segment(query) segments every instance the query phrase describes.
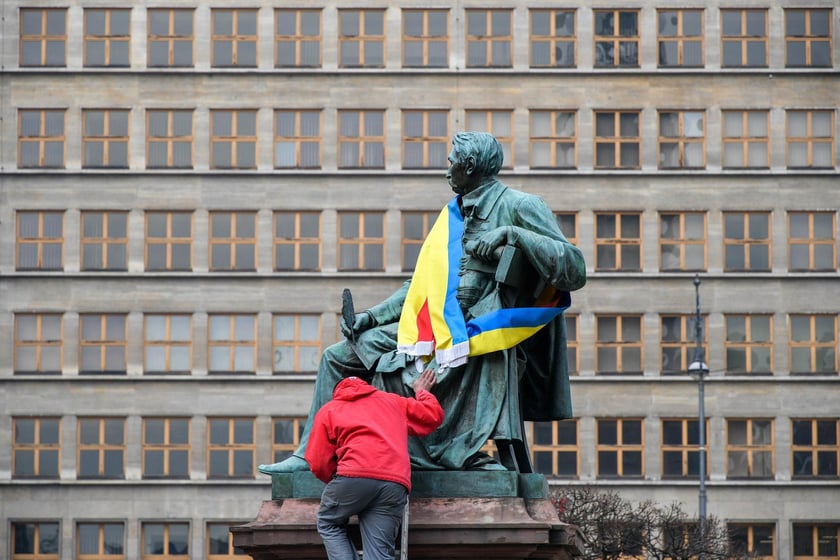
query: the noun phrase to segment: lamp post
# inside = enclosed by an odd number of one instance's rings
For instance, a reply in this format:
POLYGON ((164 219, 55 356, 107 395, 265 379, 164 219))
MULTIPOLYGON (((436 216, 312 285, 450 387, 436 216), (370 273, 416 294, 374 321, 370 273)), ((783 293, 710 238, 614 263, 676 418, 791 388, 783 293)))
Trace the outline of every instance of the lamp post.
POLYGON ((702 344, 702 330, 699 289, 700 283, 699 275, 695 275, 694 281, 696 305, 695 330, 696 346, 693 359, 688 368, 689 374, 698 376, 698 395, 699 399, 698 414, 698 423, 699 437, 698 441, 699 455, 699 508, 698 512, 701 546, 705 549, 706 499, 706 489, 705 485, 706 467, 705 417, 704 402, 704 377, 709 372, 708 367, 704 360, 704 354, 702 344))

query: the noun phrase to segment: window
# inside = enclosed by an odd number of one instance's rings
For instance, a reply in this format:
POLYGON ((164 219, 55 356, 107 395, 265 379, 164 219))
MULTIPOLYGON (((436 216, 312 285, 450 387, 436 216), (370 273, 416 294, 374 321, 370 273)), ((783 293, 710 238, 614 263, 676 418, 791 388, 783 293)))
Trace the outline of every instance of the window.
POLYGON ((549 476, 576 477, 579 475, 578 419, 569 419, 564 421, 544 422, 533 422, 532 427, 532 433, 530 437, 532 459, 535 471, 549 476))
POLYGON ((564 315, 565 321, 565 326, 567 341, 567 364, 569 375, 576 375, 580 372, 578 350, 579 346, 578 333, 578 323, 579 319, 578 315, 564 315))
POLYGON ((273 372, 278 373, 317 372, 321 351, 321 333, 320 316, 316 315, 286 314, 275 314, 273 318, 273 372))
POLYGON ((321 66, 321 9, 276 9, 275 14, 275 35, 276 57, 275 66, 280 67, 309 67, 313 68, 321 66))
POLYGON ((744 111, 724 110, 723 115, 723 167, 737 169, 752 168, 769 169, 770 154, 769 149, 769 111, 764 110, 756 111, 744 111))
POLYGON ((59 560, 60 530, 58 522, 11 522, 11 560, 59 560))
POLYGON ((192 212, 159 212, 154 211, 146 213, 146 270, 151 271, 191 271, 192 217, 192 212))
POLYGON ((277 211, 274 215, 274 271, 316 271, 321 269, 320 254, 320 228, 321 214, 317 212, 277 211))
POLYGON ((129 112, 125 110, 89 110, 83 110, 83 125, 84 129, 83 142, 83 151, 84 155, 83 168, 128 168, 128 134, 129 112))
POLYGON ((535 169, 542 168, 576 169, 577 165, 577 157, 576 146, 577 142, 576 111, 554 111, 530 110, 530 166, 535 169))
POLYGON ((834 168, 834 144, 833 140, 834 118, 834 112, 829 110, 788 110, 786 131, 787 139, 787 164, 789 168, 834 168))
POLYGON ((66 21, 67 9, 41 9, 21 8, 20 13, 20 66, 37 66, 62 67, 66 66, 66 50, 67 34, 66 21))
POLYGON ((640 117, 640 111, 595 111, 595 167, 601 169, 639 169, 641 160, 640 117))
POLYGON ((705 168, 705 113, 701 111, 659 111, 659 167, 663 169, 676 168, 694 168, 698 169, 705 168))
POLYGON ((639 10, 593 10, 595 55, 594 66, 598 68, 611 67, 639 67, 639 45, 640 41, 639 20, 639 10))
POLYGON ((190 560, 189 549, 189 523, 158 523, 142 522, 142 551, 141 560, 190 560))
POLYGON ((788 253, 789 271, 833 271, 837 269, 835 226, 835 212, 788 212, 788 253))
POLYGON ((668 10, 660 9, 658 13, 658 62, 660 67, 703 67, 704 63, 703 49, 704 45, 704 39, 703 10, 668 10))
POLYGON ((641 374, 643 370, 643 338, 642 319, 641 315, 596 315, 596 374, 641 374))
POLYGON ((339 212, 338 216, 339 226, 338 239, 339 271, 385 271, 385 247, 384 212, 339 212))
POLYGON ((60 419, 43 417, 28 418, 13 418, 14 439, 12 453, 13 478, 26 478, 59 479, 59 472, 61 447, 60 440, 60 419))
POLYGON ((253 418, 208 418, 208 478, 253 478, 256 451, 255 436, 255 422, 253 418))
POLYGON ((643 421, 639 419, 596 419, 597 428, 597 440, 596 444, 597 458, 597 476, 601 478, 630 477, 637 478, 643 476, 644 472, 643 455, 643 421))
POLYGON ((143 479, 159 478, 182 479, 188 479, 190 471, 190 420, 186 418, 143 418, 143 479))
POLYGON ((772 375, 774 370, 773 361, 773 319, 771 315, 758 315, 726 314, 725 319, 726 338, 725 343, 725 361, 727 374, 736 375, 752 374, 765 375, 772 375))
POLYGON ((378 110, 354 111, 339 111, 339 168, 370 168, 385 169, 385 144, 384 111, 378 110))
POLYGON ((125 560, 124 542, 124 523, 120 522, 99 523, 79 522, 76 526, 76 560, 125 560))
POLYGON ((814 315, 789 315, 790 351, 790 373, 795 374, 832 374, 838 372, 836 349, 838 345, 837 329, 837 315, 814 315))
POLYGON ((81 269, 87 271, 127 271, 127 250, 128 246, 127 231, 128 213, 119 211, 81 211, 81 269))
POLYGON ((772 478, 774 471, 773 459, 774 449, 773 419, 727 419, 727 478, 772 478))
POLYGON ((211 143, 211 167, 215 169, 255 169, 257 165, 257 153, 256 149, 257 139, 257 112, 253 110, 212 110, 211 115, 212 124, 211 143))
POLYGON ((444 68, 448 66, 448 42, 449 38, 448 23, 448 10, 410 9, 402 10, 403 18, 403 67, 423 67, 444 68))
POLYGON ((641 221, 641 213, 595 212, 595 237, 596 259, 595 268, 599 271, 641 271, 642 226, 641 221))
POLYGON ((80 373, 124 374, 126 370, 127 334, 127 314, 81 314, 80 319, 80 328, 79 369, 80 373))
POLYGON ((256 212, 210 212, 210 252, 209 257, 210 261, 209 270, 214 271, 255 271, 257 246, 256 231, 256 212))
POLYGON ((466 16, 467 20, 466 45, 467 67, 512 67, 512 35, 511 10, 466 9, 466 16))
POLYGON ((448 110, 403 110, 403 169, 439 169, 448 167, 447 157, 449 149, 448 110))
POLYGON ((385 41, 384 20, 385 10, 373 9, 339 9, 339 67, 347 68, 352 67, 383 68, 385 58, 385 41))
POLYGON ((156 169, 163 168, 189 169, 193 167, 193 110, 147 110, 147 167, 156 169))
POLYGON ((402 246, 402 271, 413 271, 423 243, 431 230, 440 212, 404 211, 402 214, 402 234, 401 238, 402 246))
POLYGON ((775 525, 771 523, 754 523, 750 524, 734 523, 727 523, 729 550, 731 557, 747 557, 759 560, 772 560, 776 558, 775 545, 775 525))
POLYGON ((257 328, 256 315, 248 314, 238 315, 209 315, 209 369, 211 373, 254 373, 256 369, 256 353, 257 328))
MULTIPOLYGON (((697 477, 699 473, 700 460, 699 443, 699 421, 695 419, 661 419, 661 428, 662 478, 682 478, 697 477)), ((708 469, 705 469, 706 474, 708 478, 708 469)), ((704 438, 708 445, 708 437, 704 438)), ((708 435, 708 429, 707 425, 706 436, 708 435)))
POLYGON ((19 130, 18 129, 19 154, 18 165, 22 168, 63 168, 65 164, 65 117, 66 111, 62 109, 21 109, 18 114, 19 130))
POLYGON ((191 319, 190 315, 147 314, 144 318, 144 373, 148 374, 161 373, 177 373, 188 374, 191 370, 192 341, 191 332, 191 319))
POLYGON ((831 59, 832 41, 831 35, 832 15, 832 9, 795 9, 785 8, 785 23, 786 67, 831 67, 832 63, 831 59))
POLYGON ((769 272, 771 268, 771 225, 769 212, 723 212, 724 238, 724 272, 737 272, 758 271, 769 272))
POLYGON ((576 55, 575 51, 576 35, 576 17, 575 10, 565 9, 530 9, 530 67, 561 67, 570 68, 576 66, 576 55))
POLYGON ((230 527, 239 523, 207 523, 207 560, 234 560, 239 556, 247 556, 243 550, 236 547, 234 547, 230 527))
POLYGON ((130 62, 130 9, 106 9, 84 8, 84 67, 128 67, 130 62))
POLYGON ((319 169, 321 165, 321 110, 276 110, 275 115, 275 168, 319 169))
POLYGON ((768 67, 768 11, 764 9, 721 9, 722 67, 768 67))
POLYGON ((702 212, 660 212, 660 271, 703 271, 707 270, 706 255, 706 214, 702 212))
POLYGON ((555 212, 555 217, 560 228, 569 243, 577 246, 578 243, 577 212, 555 212))
POLYGON ((299 445, 302 432, 306 421, 306 417, 274 417, 273 424, 272 452, 273 462, 279 462, 291 456, 297 449, 299 445))
POLYGON ((148 19, 148 67, 193 67, 194 18, 194 9, 148 9, 147 15, 148 19))
POLYGON ((810 524, 794 523, 793 528, 793 560, 837 560, 840 556, 838 549, 838 542, 840 542, 840 524, 835 523, 817 524, 810 524))
POLYGON ((125 418, 78 418, 77 471, 78 478, 111 479, 125 479, 124 467, 126 446, 125 435, 125 418))
POLYGON ((502 146, 504 158, 503 168, 508 169, 512 169, 514 160, 513 145, 513 111, 509 110, 466 110, 466 130, 485 132, 492 134, 502 146))
POLYGON ((793 478, 829 477, 838 478, 838 464, 840 460, 840 419, 792 419, 792 430, 793 478))
POLYGON ((58 314, 15 314, 15 360, 14 369, 15 373, 27 374, 36 373, 61 373, 62 367, 62 341, 63 337, 62 316, 58 314))
POLYGON ((63 211, 17 211, 17 270, 63 270, 63 211))
MULTIPOLYGON (((696 317, 692 315, 662 315, 660 319, 661 323, 661 374, 687 374, 689 364, 693 362, 697 348, 696 317)), ((702 317, 700 327, 702 332, 701 347, 704 357, 708 351, 707 345, 706 317, 702 317)))
POLYGON ((226 9, 214 8, 211 10, 212 16, 212 66, 219 68, 240 67, 255 68, 257 64, 257 9, 226 9))

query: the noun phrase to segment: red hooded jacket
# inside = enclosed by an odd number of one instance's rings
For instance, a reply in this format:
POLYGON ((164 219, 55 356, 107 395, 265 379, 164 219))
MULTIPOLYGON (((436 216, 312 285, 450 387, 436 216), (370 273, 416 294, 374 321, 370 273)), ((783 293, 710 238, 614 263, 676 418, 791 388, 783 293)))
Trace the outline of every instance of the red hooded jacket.
POLYGON ((317 411, 304 456, 313 473, 319 479, 328 483, 335 474, 348 477, 367 478, 396 482, 411 490, 411 470, 408 449, 408 435, 424 436, 433 432, 443 422, 444 412, 436 397, 426 390, 417 391, 415 398, 408 398, 378 390, 360 378, 348 377, 337 384, 332 399, 317 411))

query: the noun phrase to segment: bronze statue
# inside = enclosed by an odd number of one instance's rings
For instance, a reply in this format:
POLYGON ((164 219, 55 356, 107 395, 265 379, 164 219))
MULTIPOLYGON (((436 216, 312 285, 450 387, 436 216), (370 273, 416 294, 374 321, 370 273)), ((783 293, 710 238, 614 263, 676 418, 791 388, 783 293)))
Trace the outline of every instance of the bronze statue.
MULTIPOLYGON (((409 445, 413 468, 457 470, 470 469, 523 469, 521 453, 516 465, 506 453, 501 464, 479 449, 491 438, 497 446, 524 441, 521 422, 557 420, 572 417, 567 366, 565 324, 561 306, 545 326, 512 347, 477 355, 455 351, 443 364, 440 353, 416 356, 407 354, 401 340, 398 348, 401 315, 413 281, 409 281, 383 302, 353 316, 352 325, 342 320, 341 328, 347 339, 325 348, 319 367, 311 409, 296 453, 284 461, 258 467, 265 474, 307 470, 307 463, 302 459, 315 412, 328 401, 337 382, 349 375, 367 377, 376 388, 408 396, 415 379, 428 367, 437 367, 439 379, 434 391, 445 411, 445 420, 437 431, 424 439, 412 438, 409 445)), ((446 176, 456 196, 449 206, 461 221, 459 259, 453 262, 453 303, 467 325, 496 311, 527 306, 551 307, 587 282, 583 254, 565 239, 551 210, 540 197, 509 188, 496 179, 503 162, 503 149, 491 134, 465 131, 454 136, 446 176), (497 269, 500 249, 513 246, 530 272, 522 275, 531 286, 510 286, 497 281, 497 269), (544 294, 550 293, 558 296, 546 303, 544 294)))

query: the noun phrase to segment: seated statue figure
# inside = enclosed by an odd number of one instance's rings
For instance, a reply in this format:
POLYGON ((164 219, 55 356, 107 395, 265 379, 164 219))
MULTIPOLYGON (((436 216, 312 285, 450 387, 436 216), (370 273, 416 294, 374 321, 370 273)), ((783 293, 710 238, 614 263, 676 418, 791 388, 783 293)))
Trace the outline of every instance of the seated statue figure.
POLYGON ((383 302, 353 316, 351 325, 342 320, 342 331, 347 338, 326 348, 320 362, 309 416, 295 454, 278 463, 258 466, 265 475, 308 469, 303 457, 314 413, 331 397, 334 386, 350 374, 366 378, 379 389, 410 396, 414 380, 428 367, 436 368, 438 380, 433 390, 445 411, 445 420, 436 432, 424 438, 412 438, 409 445, 412 467, 422 470, 509 469, 530 472, 507 460, 500 463, 481 449, 490 438, 498 445, 524 441, 523 422, 561 420, 572 416, 567 365, 564 309, 569 305, 569 293, 582 287, 587 280, 583 254, 564 237, 551 210, 540 197, 512 189, 496 179, 504 158, 501 145, 491 134, 465 131, 453 137, 447 179, 456 196, 442 211, 421 250, 413 277, 383 302), (499 281, 496 275, 500 250, 513 246, 521 258, 525 285, 515 286, 499 281))

